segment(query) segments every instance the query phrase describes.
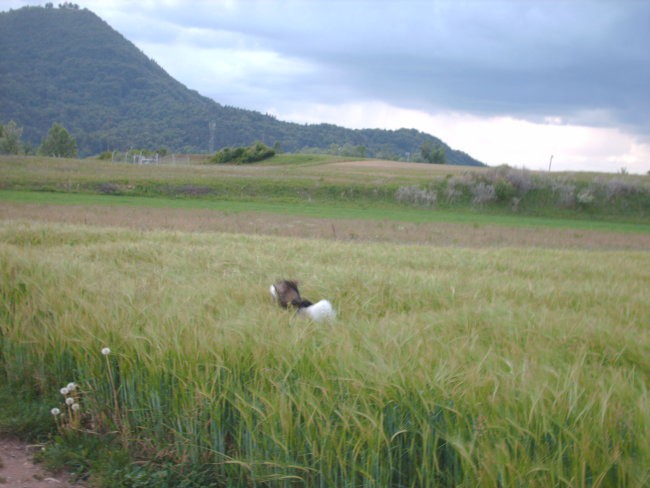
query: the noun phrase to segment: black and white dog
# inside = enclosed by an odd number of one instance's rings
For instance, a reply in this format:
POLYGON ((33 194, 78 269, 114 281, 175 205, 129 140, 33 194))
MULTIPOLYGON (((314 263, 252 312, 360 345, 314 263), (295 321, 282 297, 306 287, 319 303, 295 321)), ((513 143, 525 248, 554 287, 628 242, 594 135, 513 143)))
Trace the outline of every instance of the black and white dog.
POLYGON ((298 314, 308 317, 317 322, 326 321, 333 321, 336 317, 336 313, 328 300, 321 300, 315 304, 310 301, 302 298, 298 289, 298 285, 296 281, 286 280, 281 280, 270 286, 270 293, 282 308, 295 308, 298 314))

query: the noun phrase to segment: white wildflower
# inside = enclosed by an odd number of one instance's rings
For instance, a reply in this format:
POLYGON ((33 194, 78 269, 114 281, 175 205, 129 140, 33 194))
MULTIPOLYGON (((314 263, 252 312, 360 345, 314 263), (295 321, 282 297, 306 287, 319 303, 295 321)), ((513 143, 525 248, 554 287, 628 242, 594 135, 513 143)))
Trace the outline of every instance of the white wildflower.
POLYGON ((69 392, 75 391, 75 390, 77 387, 76 383, 72 382, 71 382, 65 387, 67 388, 69 392))
POLYGON ((111 350, 107 347, 104 347, 101 351, 102 354, 106 356, 110 354, 111 350))
POLYGON ((74 398, 70 397, 67 397, 65 401, 66 405, 70 406, 75 403, 74 398))
POLYGON ((79 410, 80 409, 80 405, 77 403, 73 403, 71 407, 74 412, 75 410, 75 412, 79 410))
POLYGON ((51 410, 51 414, 55 416, 58 416, 60 414, 60 410, 57 408, 52 408, 51 410))
POLYGON ((65 396, 66 395, 69 393, 69 389, 66 387, 64 387, 60 389, 60 393, 65 396))

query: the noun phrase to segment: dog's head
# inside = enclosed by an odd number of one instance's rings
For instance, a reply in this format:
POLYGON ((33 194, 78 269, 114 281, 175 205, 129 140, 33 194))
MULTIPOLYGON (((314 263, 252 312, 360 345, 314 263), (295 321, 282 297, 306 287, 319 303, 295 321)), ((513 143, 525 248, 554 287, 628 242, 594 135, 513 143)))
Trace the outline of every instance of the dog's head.
POLYGON ((285 308, 292 306, 297 308, 305 306, 305 302, 309 302, 302 299, 298 289, 298 284, 296 281, 288 280, 281 280, 272 285, 271 286, 271 293, 281 306, 285 308))

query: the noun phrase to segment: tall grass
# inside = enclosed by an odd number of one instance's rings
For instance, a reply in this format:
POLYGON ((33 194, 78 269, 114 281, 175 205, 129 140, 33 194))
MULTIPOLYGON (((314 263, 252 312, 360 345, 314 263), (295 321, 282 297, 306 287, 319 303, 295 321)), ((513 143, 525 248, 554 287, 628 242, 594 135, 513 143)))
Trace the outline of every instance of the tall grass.
POLYGON ((80 387, 85 435, 124 440, 132 458, 201 469, 219 486, 643 486, 650 481, 650 355, 648 283, 650 279, 650 253, 513 250, 465 250, 381 244, 363 245, 249 236, 120 231, 4 222, 0 225, 1 369, 7 384, 39 393, 45 401, 59 401, 58 387, 74 380, 80 387), (305 297, 330 299, 338 308, 339 320, 331 325, 313 324, 273 306, 267 285, 280 276, 299 279, 305 297), (108 346, 112 353, 102 357, 101 349, 108 346))

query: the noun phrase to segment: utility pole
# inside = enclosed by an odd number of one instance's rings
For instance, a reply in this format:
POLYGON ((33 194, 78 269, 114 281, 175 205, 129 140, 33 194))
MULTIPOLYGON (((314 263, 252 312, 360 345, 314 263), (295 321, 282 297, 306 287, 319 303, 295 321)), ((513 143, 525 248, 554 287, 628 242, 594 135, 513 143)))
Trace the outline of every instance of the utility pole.
POLYGON ((215 134, 216 126, 216 122, 212 119, 209 123, 210 136, 209 143, 209 152, 210 154, 214 152, 215 134))
POLYGON ((550 158, 548 171, 550 172, 551 171, 551 167, 552 161, 554 156, 552 155, 551 154, 550 158))

